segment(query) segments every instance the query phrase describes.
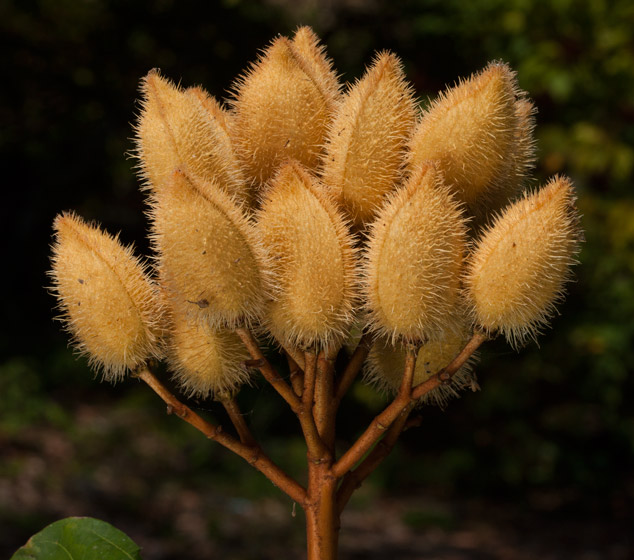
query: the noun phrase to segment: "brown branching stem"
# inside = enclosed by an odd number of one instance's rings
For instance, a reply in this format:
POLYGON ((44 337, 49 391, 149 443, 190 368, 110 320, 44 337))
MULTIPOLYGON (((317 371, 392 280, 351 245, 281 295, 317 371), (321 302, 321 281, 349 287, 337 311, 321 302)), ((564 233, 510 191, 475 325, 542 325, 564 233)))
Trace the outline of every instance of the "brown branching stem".
POLYGON ((258 445, 248 445, 237 440, 223 431, 221 426, 217 426, 205 420, 176 398, 154 375, 149 369, 145 368, 135 372, 137 377, 147 383, 168 406, 168 412, 175 414, 201 432, 207 437, 217 442, 241 457, 266 476, 269 480, 283 491, 293 500, 303 505, 306 501, 307 494, 305 489, 277 466, 263 451, 258 445))
POLYGON ((451 363, 424 382, 413 388, 412 395, 413 400, 417 400, 435 388, 443 384, 448 384, 453 376, 467 361, 479 347, 479 346, 489 338, 486 334, 480 331, 476 331, 459 354, 453 359, 451 363))
POLYGON ((337 493, 336 498, 339 516, 352 494, 362 483, 376 468, 391 451, 405 426, 410 412, 415 405, 411 399, 412 387, 415 370, 416 358, 421 344, 408 344, 406 362, 402 380, 396 400, 401 400, 408 403, 402 410, 400 414, 391 424, 383 436, 356 469, 348 472, 345 476, 337 493))
POLYGON ((299 368, 303 372, 305 368, 304 356, 302 352, 298 349, 294 347, 282 346, 282 348, 287 356, 291 358, 299 368))
POLYGON ((224 432, 221 427, 206 421, 181 402, 146 368, 136 372, 136 376, 146 382, 168 405, 168 412, 173 412, 207 436, 242 457, 304 508, 306 515, 309 560, 332 560, 336 559, 337 539, 340 514, 353 493, 392 450, 400 434, 409 427, 420 424, 420 417, 409 419, 410 412, 421 397, 441 384, 450 382, 452 377, 487 338, 483 332, 477 332, 450 364, 421 384, 412 387, 419 344, 408 344, 404 373, 398 393, 393 402, 374 418, 366 430, 338 461, 334 462, 335 416, 338 405, 362 366, 373 340, 372 335, 364 335, 336 386, 334 382, 334 364, 336 353, 325 354, 308 351, 303 357, 303 375, 293 357, 288 354, 292 385, 285 382, 264 356, 250 332, 240 327, 237 332, 252 356, 251 365, 257 367, 298 416, 308 448, 308 487, 304 488, 273 463, 256 442, 235 400, 229 397, 220 399, 238 435, 239 440, 224 432))
POLYGON ((258 368, 262 366, 264 361, 260 360, 254 360, 250 359, 252 360, 245 360, 243 363, 244 366, 250 368, 258 368))
POLYGON ((374 419, 365 431, 340 459, 333 466, 333 474, 336 478, 340 478, 348 472, 389 428, 393 421, 411 405, 411 386, 416 364, 418 346, 412 344, 408 346, 403 377, 398 394, 391 404, 378 415, 374 419))
POLYGON ((319 434, 332 455, 334 455, 335 427, 336 412, 335 411, 336 403, 334 393, 334 369, 337 352, 334 350, 330 351, 323 351, 319 354, 317 362, 317 380, 313 414, 319 434))
MULTIPOLYGON (((312 414, 312 403, 314 392, 314 385, 316 360, 315 353, 311 354, 314 358, 312 365, 306 363, 305 372, 304 393, 300 399, 293 388, 284 380, 265 357, 250 331, 244 327, 240 327, 235 330, 249 352, 253 360, 259 360, 261 373, 265 378, 289 405, 298 418, 307 444, 309 457, 313 461, 321 461, 328 453, 318 433, 312 414), (311 392, 307 395, 307 383, 311 392), (312 389, 309 387, 312 382, 312 389)), ((307 359, 310 353, 306 353, 307 359)))
POLYGON ((242 443, 250 447, 256 446, 257 443, 250 430, 234 398, 223 398, 221 401, 242 443))
POLYGON ((361 338, 356 348, 342 374, 339 379, 335 389, 335 409, 337 408, 343 397, 351 386, 362 367, 364 362, 368 355, 374 341, 375 335, 371 333, 364 333, 361 338))
POLYGON ((477 349, 488 337, 482 332, 476 331, 460 353, 455 357, 449 365, 422 383, 407 390, 407 384, 411 382, 415 368, 417 350, 415 353, 413 345, 408 346, 404 375, 399 391, 395 399, 378 415, 374 419, 365 431, 340 459, 333 465, 332 472, 335 477, 340 478, 348 472, 360 461, 363 456, 389 428, 393 422, 424 395, 443 384, 450 382, 452 377, 477 349))
POLYGON ((359 488, 363 482, 381 463, 389 454, 394 447, 401 433, 405 430, 408 423, 408 417, 413 405, 413 404, 403 410, 400 416, 396 419, 371 451, 359 465, 357 468, 347 473, 344 477, 336 495, 337 509, 339 516, 355 490, 359 488))
POLYGON ((331 475, 329 462, 309 463, 309 473, 307 502, 305 506, 308 560, 336 560, 337 554, 337 542, 339 523, 339 515, 336 509, 336 498, 337 480, 331 475))
POLYGON ((302 370, 293 357, 285 350, 286 355, 289 368, 289 378, 292 387, 298 397, 301 398, 303 393, 304 378, 302 370))
POLYGON ((307 351, 305 354, 304 383, 302 401, 303 406, 310 410, 312 415, 312 410, 315 392, 317 358, 315 353, 311 351, 307 351))
POLYGON ((303 431, 307 446, 309 461, 315 463, 322 463, 329 460, 333 455, 326 446, 318 430, 313 413, 316 380, 317 374, 317 355, 312 351, 306 351, 305 356, 304 385, 301 403, 301 407, 298 413, 298 417, 303 431))
POLYGON ((298 413, 301 406, 301 402, 293 390, 270 364, 263 354, 256 341, 249 330, 244 327, 238 327, 235 331, 241 339, 251 356, 253 360, 257 360, 260 365, 258 367, 260 371, 265 378, 289 405, 294 412, 298 413))

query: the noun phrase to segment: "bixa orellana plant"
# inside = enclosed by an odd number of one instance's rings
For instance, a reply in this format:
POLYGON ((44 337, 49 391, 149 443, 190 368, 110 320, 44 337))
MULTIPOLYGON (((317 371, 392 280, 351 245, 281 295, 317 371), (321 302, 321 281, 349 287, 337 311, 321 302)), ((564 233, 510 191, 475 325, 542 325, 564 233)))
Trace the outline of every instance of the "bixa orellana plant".
POLYGON ((340 514, 353 492, 390 451, 402 431, 417 423, 411 412, 421 405, 442 404, 465 388, 478 388, 473 371, 474 354, 483 341, 502 334, 517 349, 546 326, 562 296, 581 238, 571 180, 558 175, 540 187, 526 185, 534 159, 534 107, 507 64, 496 62, 444 91, 422 111, 397 56, 387 52, 377 54, 360 80, 343 87, 315 33, 303 26, 291 37, 277 37, 233 86, 232 96, 224 106, 198 86, 184 89, 153 70, 141 81, 142 104, 136 128, 136 154, 148 203, 153 258, 148 266, 110 234, 70 212, 56 217, 51 275, 65 323, 77 346, 109 382, 130 375, 146 382, 180 418, 251 463, 305 510, 309 559, 335 559, 340 514), (252 384, 258 370, 296 415, 307 445, 307 482, 296 481, 274 464, 255 440, 235 401, 237 392, 252 384), (366 381, 393 395, 393 400, 343 453, 336 439, 336 413, 344 395, 362 370, 366 381), (166 359, 176 384, 186 396, 220 401, 234 425, 233 431, 208 422, 180 401, 150 370, 157 359, 166 359), (289 366, 278 372, 260 348, 265 343, 280 350, 289 366))

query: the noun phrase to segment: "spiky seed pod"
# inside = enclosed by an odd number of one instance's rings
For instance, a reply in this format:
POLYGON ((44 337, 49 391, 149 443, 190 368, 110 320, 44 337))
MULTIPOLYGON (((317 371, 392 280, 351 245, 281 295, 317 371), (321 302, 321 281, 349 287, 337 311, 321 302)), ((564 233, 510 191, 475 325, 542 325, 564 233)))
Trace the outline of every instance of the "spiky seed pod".
POLYGON ((534 168, 536 156, 536 142, 534 134, 535 124, 535 117, 537 110, 533 102, 524 96, 517 99, 515 106, 517 122, 515 143, 517 147, 514 153, 515 160, 512 166, 512 174, 510 184, 505 190, 515 187, 516 193, 511 192, 510 196, 519 194, 519 190, 524 186, 526 179, 534 168))
POLYGON ((275 264, 273 272, 277 289, 268 311, 271 332, 286 346, 339 343, 352 321, 355 301, 356 263, 353 241, 335 204, 311 175, 296 162, 289 162, 282 166, 265 193, 262 208, 258 217, 257 229, 275 264))
MULTIPOLYGON (((205 124, 210 126, 210 131, 214 150, 209 152, 210 163, 208 168, 200 175, 204 179, 213 179, 229 194, 235 198, 239 203, 251 203, 254 194, 242 169, 231 139, 230 130, 233 115, 224 109, 216 99, 201 87, 191 87, 186 90, 186 95, 195 97, 206 112, 208 119, 205 124)), ((193 172, 198 173, 194 167, 193 172)))
POLYGON ((182 171, 175 171, 166 186, 156 193, 151 212, 152 222, 152 241, 156 252, 162 279, 171 296, 189 304, 189 308, 197 312, 214 326, 226 325, 234 327, 244 322, 248 324, 259 318, 262 312, 267 290, 266 256, 250 222, 231 197, 210 183, 182 171))
MULTIPOLYGON (((370 351, 365 372, 366 381, 389 393, 396 393, 400 386, 404 371, 407 352, 404 346, 399 343, 394 345, 384 340, 377 340, 370 351)), ((444 339, 429 341, 422 345, 418 353, 413 382, 413 387, 425 381, 448 365, 462 349, 469 338, 465 330, 448 333, 444 339)), ((450 383, 446 385, 441 385, 429 392, 421 398, 421 403, 444 406, 450 398, 458 396, 458 391, 471 387, 477 387, 473 366, 476 359, 473 355, 452 377, 450 383)))
POLYGON ((332 114, 339 89, 339 85, 322 48, 312 33, 300 30, 293 42, 283 36, 275 40, 262 56, 236 84, 234 105, 235 115, 232 128, 235 146, 249 176, 261 185, 271 178, 277 167, 286 159, 292 158, 309 167, 315 167, 319 160, 326 133, 326 128, 332 114))
POLYGON ((172 308, 167 357, 175 378, 181 389, 190 397, 207 398, 211 396, 220 397, 236 393, 240 386, 249 381, 249 371, 243 363, 251 357, 241 340, 233 331, 223 328, 215 328, 205 321, 197 320, 177 305, 172 308))
POLYGON ((104 379, 115 382, 128 371, 139 367, 151 357, 159 357, 161 353, 159 344, 161 331, 160 325, 161 309, 154 284, 146 274, 146 266, 133 255, 132 247, 123 247, 118 239, 85 222, 73 213, 58 215, 54 222, 55 241, 53 247, 51 276, 53 280, 53 289, 63 313, 62 317, 79 351, 89 357, 90 365, 102 370, 104 379))
POLYGON ((399 59, 393 54, 385 52, 379 54, 363 78, 350 88, 338 108, 329 130, 323 162, 322 181, 327 185, 350 216, 354 224, 358 226, 371 221, 387 193, 394 189, 401 175, 406 142, 415 121, 415 107, 412 89, 406 81, 399 59))
POLYGON ((526 171, 532 164, 534 158, 532 106, 518 86, 515 74, 506 64, 495 62, 489 64, 484 70, 442 93, 425 112, 409 143, 410 153, 410 165, 414 167, 427 160, 438 160, 446 182, 468 206, 470 211, 479 218, 484 214, 492 201, 515 194, 522 184, 526 171))
POLYGON ((461 208, 442 181, 441 173, 434 165, 428 164, 416 170, 404 187, 392 195, 379 213, 371 229, 364 271, 364 288, 371 328, 380 334, 392 338, 401 337, 406 340, 421 341, 441 337, 446 329, 451 328, 451 320, 459 303, 459 280, 467 236, 461 208))
POLYGON ((556 305, 563 297, 565 283, 570 278, 570 266, 574 263, 581 236, 578 224, 578 214, 574 205, 575 197, 571 181, 564 177, 556 177, 540 190, 526 195, 495 218, 493 225, 483 234, 474 251, 467 269, 466 283, 468 296, 473 306, 475 322, 489 332, 500 331, 513 346, 521 346, 529 336, 534 338, 556 311, 556 305))
POLYGON ((516 143, 518 147, 514 155, 516 161, 510 166, 511 174, 503 189, 492 190, 488 193, 486 207, 481 207, 478 212, 478 218, 475 223, 471 224, 473 228, 477 230, 483 226, 502 209, 515 199, 522 194, 527 178, 534 167, 535 159, 535 141, 534 134, 536 109, 533 103, 527 99, 519 99, 516 104, 516 114, 518 121, 516 143))
POLYGON ((174 169, 185 167, 205 180, 211 180, 241 203, 250 199, 248 186, 233 149, 228 131, 227 116, 219 104, 201 88, 181 89, 159 74, 158 70, 153 70, 142 80, 141 89, 143 94, 142 109, 136 131, 137 153, 143 175, 151 189, 159 189, 169 181, 174 169))
POLYGON ((307 75, 314 81, 315 85, 320 91, 329 104, 333 104, 339 96, 340 88, 341 87, 336 74, 333 69, 332 61, 327 56, 325 45, 320 44, 320 39, 309 26, 300 26, 294 34, 292 41, 292 48, 299 61, 301 61, 307 75))

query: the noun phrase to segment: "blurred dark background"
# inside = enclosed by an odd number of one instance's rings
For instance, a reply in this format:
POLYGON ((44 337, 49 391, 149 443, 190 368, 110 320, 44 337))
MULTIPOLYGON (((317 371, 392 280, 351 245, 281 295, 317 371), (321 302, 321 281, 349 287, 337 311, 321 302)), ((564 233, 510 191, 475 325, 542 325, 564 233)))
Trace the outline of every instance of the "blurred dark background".
MULTIPOLYGON (((482 0, 470 3, 459 0, 287 0, 249 1, 6 0, 0 4, 1 75, 0 134, 2 191, 4 328, 0 343, 0 557, 6 558, 32 534, 54 520, 71 515, 99 516, 129 533, 143 547, 145 559, 302 557, 302 515, 292 516, 292 504, 250 467, 164 412, 164 406, 147 389, 130 380, 113 387, 94 379, 84 360, 76 360, 53 318, 55 301, 45 290, 52 219, 61 210, 74 209, 147 252, 144 206, 129 153, 140 78, 155 66, 183 85, 203 84, 216 97, 225 97, 233 79, 277 33, 290 34, 300 23, 314 26, 345 82, 359 77, 376 49, 392 49, 402 57, 408 74, 423 100, 496 58, 508 61, 537 105, 538 162, 535 184, 560 171, 571 176, 577 188, 587 238, 566 303, 548 331, 518 355, 499 341, 486 346, 478 369, 482 390, 450 403, 446 410, 424 409, 422 427, 407 432, 396 451, 361 489, 343 520, 342 558, 634 558, 634 377, 634 4, 627 0, 482 0)), ((274 458, 300 477, 305 451, 279 399, 262 383, 239 398, 250 423, 274 458)), ((383 400, 358 384, 340 416, 342 443, 354 437, 380 408, 383 400)), ((219 422, 225 419, 212 402, 190 404, 219 422)))

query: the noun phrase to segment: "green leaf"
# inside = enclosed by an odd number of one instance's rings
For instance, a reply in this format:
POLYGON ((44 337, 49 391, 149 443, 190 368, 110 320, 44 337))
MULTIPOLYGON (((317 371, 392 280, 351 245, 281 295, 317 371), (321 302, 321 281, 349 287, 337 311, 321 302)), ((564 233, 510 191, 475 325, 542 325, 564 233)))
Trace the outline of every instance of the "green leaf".
POLYGON ((107 523, 96 519, 85 517, 71 517, 53 523, 29 539, 27 543, 14 554, 11 560, 141 560, 139 553, 140 549, 126 534, 107 523))

